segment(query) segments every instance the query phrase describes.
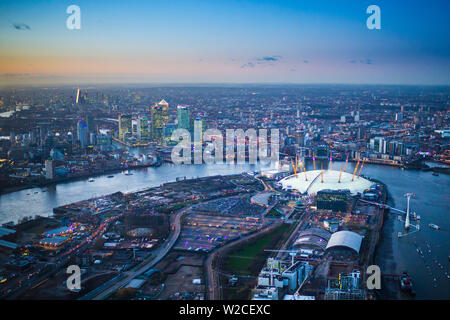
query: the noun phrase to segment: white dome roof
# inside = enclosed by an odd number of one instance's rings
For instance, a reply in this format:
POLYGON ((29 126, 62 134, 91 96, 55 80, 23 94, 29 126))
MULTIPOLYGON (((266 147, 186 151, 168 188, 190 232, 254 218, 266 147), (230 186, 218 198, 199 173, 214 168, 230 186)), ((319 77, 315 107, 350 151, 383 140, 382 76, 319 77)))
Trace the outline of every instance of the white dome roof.
POLYGON ((338 231, 332 235, 326 247, 326 251, 327 250, 333 247, 347 247, 359 253, 363 237, 360 235, 354 232, 350 231, 338 231))
POLYGON ((323 170, 323 182, 322 184, 321 170, 311 170, 313 171, 308 171, 289 176, 283 179, 279 182, 283 189, 292 189, 304 193, 312 194, 322 190, 343 190, 347 189, 353 194, 360 193, 369 188, 373 183, 370 181, 361 177, 355 176, 352 181, 353 174, 345 172, 342 172, 340 184, 339 179, 340 171, 332 170, 323 170))

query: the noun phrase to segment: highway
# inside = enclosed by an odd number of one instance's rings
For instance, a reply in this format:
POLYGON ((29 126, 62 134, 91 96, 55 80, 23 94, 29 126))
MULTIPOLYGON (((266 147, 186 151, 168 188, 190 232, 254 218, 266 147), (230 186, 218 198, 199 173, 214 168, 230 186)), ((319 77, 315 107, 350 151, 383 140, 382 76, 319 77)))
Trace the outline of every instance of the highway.
POLYGON ((170 233, 169 237, 164 244, 161 245, 154 253, 156 254, 145 260, 141 263, 133 270, 125 272, 120 276, 114 279, 114 281, 103 288, 103 285, 85 295, 79 300, 103 300, 127 284, 133 279, 151 268, 162 260, 170 250, 177 240, 181 231, 181 217, 185 212, 184 210, 177 213, 171 220, 171 225, 175 227, 170 233))

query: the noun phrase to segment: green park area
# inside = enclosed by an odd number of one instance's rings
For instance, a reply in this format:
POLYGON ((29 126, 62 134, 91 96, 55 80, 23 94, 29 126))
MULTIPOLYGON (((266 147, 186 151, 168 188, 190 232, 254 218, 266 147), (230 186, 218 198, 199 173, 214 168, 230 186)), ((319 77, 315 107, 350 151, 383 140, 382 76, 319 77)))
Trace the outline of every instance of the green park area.
POLYGON ((275 249, 280 247, 282 243, 289 235, 295 226, 294 224, 283 224, 271 232, 249 242, 241 245, 229 253, 229 254, 225 259, 225 269, 232 274, 243 275, 257 275, 264 264, 269 254, 273 254, 273 252, 265 252, 264 249, 275 249))

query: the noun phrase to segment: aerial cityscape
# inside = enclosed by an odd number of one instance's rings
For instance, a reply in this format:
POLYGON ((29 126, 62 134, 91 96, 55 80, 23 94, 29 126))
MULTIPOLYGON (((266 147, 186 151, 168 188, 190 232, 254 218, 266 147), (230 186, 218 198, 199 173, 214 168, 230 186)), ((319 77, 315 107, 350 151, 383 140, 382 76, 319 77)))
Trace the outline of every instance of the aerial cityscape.
MULTIPOLYGON (((46 14, 50 22, 41 24, 35 16, 35 4, 23 1, 1 3, 0 16, 14 22, 2 22, 0 65, 0 300, 237 300, 266 302, 279 300, 450 300, 450 29, 446 16, 433 0, 427 8, 415 0, 398 21, 391 17, 404 8, 378 0, 383 18, 380 27, 369 28, 369 4, 350 3, 345 18, 333 3, 321 9, 319 4, 235 2, 215 5, 192 1, 212 24, 208 31, 202 22, 191 26, 184 20, 160 30, 166 37, 147 32, 152 45, 139 43, 147 24, 126 14, 140 15, 137 2, 120 12, 121 5, 113 4, 103 14, 122 17, 110 30, 96 17, 102 6, 82 1, 71 8, 57 2, 46 14), (436 24, 423 27, 415 37, 423 46, 416 45, 408 32, 397 25, 419 10, 436 24), (325 24, 297 44, 288 44, 295 23, 289 19, 298 11, 303 27, 316 25, 310 13, 325 24), (266 15, 266 9, 278 14, 273 29, 261 26, 267 37, 249 38, 247 45, 239 30, 245 23, 247 37, 266 15), (339 26, 350 33, 350 39, 333 33, 339 26), (224 38, 212 51, 214 32, 224 38), (225 31, 227 16, 233 17, 228 35, 225 31), (362 31, 351 31, 358 20, 362 31), (168 40, 179 31, 178 41, 168 40), (390 46, 402 38, 395 50, 390 46), (301 46, 303 54, 294 55, 301 46)), ((170 19, 191 13, 194 22, 199 13, 182 3, 173 7, 156 2, 152 16, 165 9, 170 19)))

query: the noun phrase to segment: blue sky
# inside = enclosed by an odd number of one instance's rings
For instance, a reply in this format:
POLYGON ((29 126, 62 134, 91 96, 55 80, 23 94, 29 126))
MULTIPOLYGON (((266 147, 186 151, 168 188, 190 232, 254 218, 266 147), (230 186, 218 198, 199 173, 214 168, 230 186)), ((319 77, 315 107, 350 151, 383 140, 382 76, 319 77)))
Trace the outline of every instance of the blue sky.
POLYGON ((450 24, 448 17, 450 2, 445 0, 413 1, 400 0, 390 1, 326 1, 322 0, 308 1, 192 1, 188 0, 180 1, 80 1, 1 1, 0 9, 0 82, 42 81, 69 82, 281 82, 292 83, 381 83, 404 84, 450 84, 450 24), (81 9, 81 30, 67 30, 66 25, 66 7, 76 3, 81 9), (381 9, 381 30, 369 30, 366 26, 366 7, 376 3, 381 9))

